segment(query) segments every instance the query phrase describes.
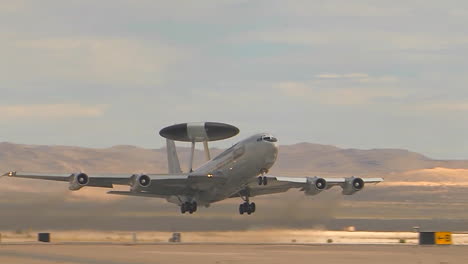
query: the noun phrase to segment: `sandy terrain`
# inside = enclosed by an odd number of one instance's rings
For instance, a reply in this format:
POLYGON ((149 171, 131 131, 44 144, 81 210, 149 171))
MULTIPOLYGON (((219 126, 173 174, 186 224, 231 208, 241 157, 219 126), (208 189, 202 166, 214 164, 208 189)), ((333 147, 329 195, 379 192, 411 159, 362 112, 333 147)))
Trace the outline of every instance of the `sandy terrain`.
POLYGON ((134 264, 153 263, 189 263, 194 264, 201 263, 205 264, 212 263, 253 263, 257 264, 268 263, 355 263, 363 264, 370 263, 432 263, 436 264, 461 263, 468 263, 467 247, 463 246, 421 246, 375 245, 255 245, 188 245, 184 244, 170 245, 140 245, 136 246, 120 245, 52 245, 14 245, 0 246, 0 263, 7 263, 11 264, 24 263, 40 264, 47 263, 66 263, 117 264, 130 263, 134 264))

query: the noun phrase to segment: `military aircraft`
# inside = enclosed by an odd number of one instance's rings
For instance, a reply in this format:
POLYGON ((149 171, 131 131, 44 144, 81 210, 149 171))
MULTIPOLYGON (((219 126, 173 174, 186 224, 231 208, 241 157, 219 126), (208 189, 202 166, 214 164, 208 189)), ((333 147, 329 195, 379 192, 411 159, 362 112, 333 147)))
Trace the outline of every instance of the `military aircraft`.
POLYGON ((298 189, 308 195, 316 195, 335 186, 341 186, 343 195, 351 195, 362 190, 365 184, 382 182, 383 178, 361 178, 352 176, 343 178, 301 177, 289 177, 268 175, 269 171, 276 161, 278 154, 278 139, 269 133, 261 133, 253 135, 237 143, 211 160, 208 142, 228 138, 238 134, 240 130, 229 124, 210 122, 201 122, 197 123, 185 123, 173 125, 162 129, 159 134, 166 138, 169 174, 100 175, 89 175, 83 172, 68 174, 52 174, 22 173, 14 171, 8 172, 2 176, 69 182, 69 190, 75 191, 85 187, 98 187, 111 188, 115 185, 130 185, 130 191, 108 191, 109 194, 133 196, 165 198, 169 202, 180 206, 181 213, 195 213, 199 205, 207 207, 212 203, 235 197, 241 198, 244 202, 239 205, 239 213, 250 215, 256 211, 256 204, 249 199, 256 196, 285 192, 293 188, 298 189), (175 141, 192 142, 191 148, 190 165, 187 173, 182 172, 176 150, 175 141), (196 142, 203 142, 207 162, 195 169, 192 168, 196 142))

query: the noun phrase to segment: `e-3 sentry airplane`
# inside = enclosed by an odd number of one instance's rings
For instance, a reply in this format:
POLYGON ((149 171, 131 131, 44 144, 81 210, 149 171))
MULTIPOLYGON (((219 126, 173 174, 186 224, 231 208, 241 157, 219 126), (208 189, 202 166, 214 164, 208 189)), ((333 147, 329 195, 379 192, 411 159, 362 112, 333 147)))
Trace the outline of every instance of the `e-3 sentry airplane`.
POLYGON ((343 195, 350 195, 362 190, 365 184, 382 182, 383 178, 361 178, 357 177, 337 178, 305 177, 287 177, 273 176, 268 174, 269 169, 274 165, 278 154, 278 145, 277 138, 268 133, 255 134, 239 142, 212 159, 210 157, 208 142, 228 138, 238 134, 239 130, 235 127, 227 124, 211 122, 185 123, 173 125, 160 130, 160 135, 166 138, 169 174, 99 175, 88 175, 83 172, 68 174, 49 174, 23 173, 12 171, 2 175, 12 177, 59 181, 69 182, 69 189, 74 191, 86 187, 96 187, 113 188, 113 185, 130 185, 130 191, 111 191, 107 193, 120 195, 165 198, 169 202, 179 205, 181 213, 192 213, 197 211, 198 206, 208 207, 212 203, 229 198, 240 197, 244 202, 239 205, 239 214, 250 214, 255 212, 257 206, 249 199, 256 196, 285 192, 292 188, 296 188, 308 195, 315 195, 334 186, 341 186, 343 195), (184 174, 181 170, 174 141, 192 142, 189 172, 184 174), (207 162, 196 169, 192 168, 194 152, 196 142, 203 142, 207 162))

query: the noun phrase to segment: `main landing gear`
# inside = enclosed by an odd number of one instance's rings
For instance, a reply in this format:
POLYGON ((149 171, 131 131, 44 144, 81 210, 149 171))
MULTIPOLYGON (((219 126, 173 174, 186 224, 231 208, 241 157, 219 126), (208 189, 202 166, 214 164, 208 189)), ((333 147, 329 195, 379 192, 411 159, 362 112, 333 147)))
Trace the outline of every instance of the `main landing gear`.
POLYGON ((185 212, 189 212, 191 214, 197 211, 197 202, 193 201, 194 202, 185 202, 181 204, 180 209, 182 214, 185 214, 185 212))
POLYGON ((255 212, 256 208, 256 207, 255 203, 252 202, 251 204, 249 201, 249 194, 248 190, 246 191, 244 191, 239 194, 242 200, 244 200, 244 203, 240 204, 239 207, 239 212, 242 216, 245 212, 246 213, 249 215, 255 212))
POLYGON ((246 213, 249 215, 255 212, 256 207, 255 203, 252 202, 252 203, 245 202, 239 205, 239 212, 242 216, 245 212, 246 213))

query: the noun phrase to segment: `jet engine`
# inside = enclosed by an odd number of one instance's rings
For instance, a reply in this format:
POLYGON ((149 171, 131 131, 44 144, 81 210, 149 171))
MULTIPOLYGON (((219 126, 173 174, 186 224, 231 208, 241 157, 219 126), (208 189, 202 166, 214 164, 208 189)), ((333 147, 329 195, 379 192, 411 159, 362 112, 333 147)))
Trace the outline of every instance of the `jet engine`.
POLYGON ((89 178, 87 174, 83 173, 75 173, 71 175, 70 178, 69 190, 74 190, 72 191, 78 190, 87 185, 88 185, 89 181, 89 178))
POLYGON ((322 178, 316 177, 310 178, 312 177, 307 177, 307 182, 308 184, 306 188, 305 189, 305 194, 308 195, 315 195, 319 193, 327 188, 327 184, 326 180, 322 178))
POLYGON ((149 187, 151 183, 151 180, 149 176, 148 175, 140 174, 136 174, 132 176, 131 187, 131 191, 133 192, 137 192, 141 191, 144 188, 149 187))
POLYGON ((353 176, 354 177, 346 178, 345 182, 342 186, 342 194, 347 195, 351 195, 358 191, 362 190, 364 187, 364 182, 361 178, 357 178, 353 176))

